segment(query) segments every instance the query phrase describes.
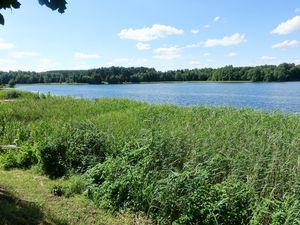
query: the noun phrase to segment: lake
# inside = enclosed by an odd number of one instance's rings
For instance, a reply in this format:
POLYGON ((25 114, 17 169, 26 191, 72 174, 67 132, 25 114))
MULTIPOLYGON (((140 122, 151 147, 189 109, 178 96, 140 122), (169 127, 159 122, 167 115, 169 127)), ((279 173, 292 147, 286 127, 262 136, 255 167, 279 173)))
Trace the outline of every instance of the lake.
POLYGON ((165 103, 188 106, 195 105, 218 106, 230 106, 240 108, 248 107, 249 108, 260 109, 266 111, 279 111, 295 113, 300 113, 300 82, 266 83, 220 83, 190 82, 183 82, 181 83, 160 83, 138 84, 102 85, 72 85, 50 84, 17 85, 16 89, 42 93, 50 93, 55 95, 70 96, 89 99, 100 98, 127 98, 157 104, 165 103))

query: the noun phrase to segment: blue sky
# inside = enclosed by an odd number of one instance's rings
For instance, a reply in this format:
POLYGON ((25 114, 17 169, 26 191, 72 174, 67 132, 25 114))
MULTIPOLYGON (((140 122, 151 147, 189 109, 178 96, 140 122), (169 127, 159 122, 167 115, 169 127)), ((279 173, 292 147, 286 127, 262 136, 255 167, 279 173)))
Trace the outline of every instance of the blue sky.
POLYGON ((0 70, 28 70, 41 71, 61 69, 85 69, 112 66, 141 66, 154 67, 159 70, 163 70, 188 68, 219 67, 227 65, 241 66, 271 64, 277 64, 285 62, 300 64, 300 2, 296 0, 209 0, 111 0, 107 1, 93 0, 86 1, 80 0, 68 0, 67 11, 63 14, 59 14, 39 5, 37 0, 19 0, 23 4, 19 10, 8 10, 0 12, 5 16, 6 22, 5 26, 0 27, 0 70))

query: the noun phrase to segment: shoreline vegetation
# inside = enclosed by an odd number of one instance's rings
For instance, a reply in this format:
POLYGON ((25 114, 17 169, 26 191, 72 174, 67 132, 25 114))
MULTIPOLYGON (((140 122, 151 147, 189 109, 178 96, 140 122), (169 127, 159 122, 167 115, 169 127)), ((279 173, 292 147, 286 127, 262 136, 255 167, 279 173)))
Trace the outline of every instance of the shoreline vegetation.
MULTIPOLYGON (((0 90, 0 146, 17 145, 16 149, 0 148, 0 186, 5 183, 7 188, 17 174, 23 174, 34 179, 36 173, 40 174, 39 179, 49 179, 53 184, 49 191, 61 201, 69 199, 71 203, 74 197, 88 199, 101 210, 109 212, 130 212, 130 214, 143 215, 144 221, 136 224, 151 224, 148 220, 164 225, 172 224, 176 225, 197 224, 210 225, 214 224, 225 225, 264 225, 296 224, 300 219, 300 166, 299 162, 300 136, 300 115, 223 107, 183 107, 171 105, 153 105, 125 99, 104 99, 88 100, 31 93, 5 89, 0 90), (1 101, 9 98, 14 101, 1 101)), ((66 215, 60 217, 63 221, 68 219, 66 215)))
POLYGON ((0 70, 0 85, 7 85, 12 86, 16 84, 54 83, 68 83, 72 84, 76 83, 97 84, 115 84, 132 83, 165 82, 197 81, 216 82, 269 82, 300 81, 300 65, 284 63, 277 66, 273 65, 267 65, 252 67, 239 67, 227 66, 215 69, 211 68, 175 70, 163 72, 155 70, 154 68, 138 67, 131 67, 127 68, 123 67, 114 67, 85 70, 65 70, 42 72, 16 71, 2 72, 0 70))

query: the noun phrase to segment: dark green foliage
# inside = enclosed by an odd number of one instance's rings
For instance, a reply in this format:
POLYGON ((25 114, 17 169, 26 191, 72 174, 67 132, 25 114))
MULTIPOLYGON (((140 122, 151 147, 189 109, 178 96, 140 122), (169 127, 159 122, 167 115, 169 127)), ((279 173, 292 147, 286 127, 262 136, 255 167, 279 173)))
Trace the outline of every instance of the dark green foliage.
POLYGON ((38 163, 38 159, 37 154, 34 148, 33 148, 29 146, 25 145, 19 148, 5 149, 4 149, 2 154, 0 154, 0 164, 2 168, 7 169, 16 168, 20 168, 27 169, 34 165, 38 163))
MULTIPOLYGON (((67 2, 64 0, 38 0, 41 5, 45 5, 49 8, 53 10, 58 10, 58 12, 63 13, 65 12, 67 2)), ((0 3, 0 10, 9 8, 12 9, 12 8, 16 9, 20 8, 21 4, 20 4, 19 0, 1 0, 0 3)), ((0 24, 4 25, 4 18, 2 14, 0 12, 0 24)))
POLYGON ((65 174, 67 170, 67 158, 66 153, 67 155, 67 145, 66 140, 65 140, 61 137, 57 137, 53 138, 53 136, 50 140, 50 138, 41 143, 40 147, 38 149, 40 155, 41 161, 41 166, 44 173, 48 175, 52 178, 56 178, 65 175, 65 174))
POLYGON ((57 196, 61 196, 64 195, 64 191, 62 186, 60 185, 55 185, 53 186, 51 191, 53 195, 57 196))
POLYGON ((300 81, 300 65, 283 63, 278 66, 269 65, 252 67, 237 67, 227 66, 222 68, 214 69, 208 68, 187 70, 180 70, 163 72, 150 68, 141 67, 133 68, 115 67, 86 70, 55 71, 51 71, 39 73, 35 72, 24 72, 20 71, 14 72, 0 72, 0 83, 7 84, 10 80, 14 80, 17 84, 32 83, 81 83, 98 84, 107 83, 112 84, 148 82, 171 81, 245 81, 260 82, 264 81, 268 82, 273 81, 300 81))
POLYGON ((4 98, 5 99, 15 99, 20 97, 21 95, 19 92, 15 91, 9 91, 5 93, 4 98))
POLYGON ((14 80, 12 79, 8 82, 8 86, 11 88, 13 88, 16 84, 14 80))
POLYGON ((65 0, 39 0, 39 2, 41 5, 45 5, 49 8, 53 10, 58 10, 58 12, 63 13, 65 12, 67 3, 65 0))
MULTIPOLYGON (((14 8, 15 9, 19 8, 21 4, 17 1, 19 0, 1 0, 0 3, 0 9, 14 8)), ((4 25, 5 21, 3 16, 0 12, 0 24, 3 25, 4 25)))
POLYGON ((90 167, 105 159, 106 149, 107 135, 96 128, 93 124, 87 123, 83 123, 64 127, 62 127, 53 135, 46 138, 40 142, 38 150, 40 154, 42 170, 48 175, 53 178, 61 177, 68 172, 72 172, 81 173, 85 171, 90 167))

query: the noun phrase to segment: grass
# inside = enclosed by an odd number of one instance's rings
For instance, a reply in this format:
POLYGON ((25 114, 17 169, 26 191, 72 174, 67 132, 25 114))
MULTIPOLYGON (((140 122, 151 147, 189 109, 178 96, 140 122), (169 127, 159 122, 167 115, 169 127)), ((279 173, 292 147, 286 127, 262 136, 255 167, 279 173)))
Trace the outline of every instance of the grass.
POLYGON ((91 202, 82 196, 78 195, 69 198, 54 196, 51 190, 54 185, 62 185, 68 181, 60 180, 51 180, 43 176, 38 175, 32 171, 14 170, 6 171, 0 170, 0 182, 2 190, 2 194, 0 191, 0 224, 14 225, 21 224, 31 224, 29 225, 48 224, 83 224, 116 225, 133 224, 133 218, 128 215, 112 215, 112 214, 96 208, 91 202))
MULTIPOLYGON (((6 149, 0 150, 0 166, 7 169, 16 167, 25 169, 33 166, 41 174, 54 178, 48 181, 54 185, 51 189, 57 195, 63 195, 58 199, 66 199, 71 202, 66 208, 77 204, 73 197, 83 201, 88 197, 98 208, 116 212, 128 211, 138 215, 142 212, 143 217, 149 218, 157 224, 205 224, 259 225, 300 224, 300 196, 298 191, 300 184, 300 115, 269 113, 247 109, 234 109, 226 107, 182 107, 171 105, 151 105, 139 102, 121 99, 108 99, 88 100, 28 94, 22 91, 20 96, 14 102, 0 102, 0 145, 17 144, 18 150, 6 149)), ((0 184, 6 182, 14 174, 21 172, 13 169, 8 176, 1 175, 0 184)), ((70 219, 65 212, 62 216, 57 210, 56 217, 62 221, 70 219)), ((33 180, 35 175, 30 171, 23 172, 33 177, 27 180, 33 180)), ((52 207, 62 208, 59 203, 54 202, 52 207)), ((26 193, 30 194, 33 190, 27 189, 26 193)))

